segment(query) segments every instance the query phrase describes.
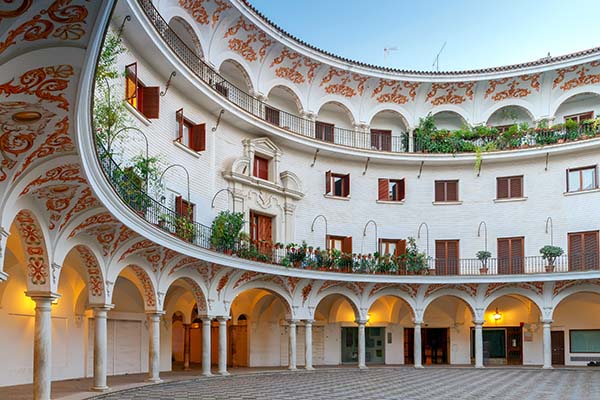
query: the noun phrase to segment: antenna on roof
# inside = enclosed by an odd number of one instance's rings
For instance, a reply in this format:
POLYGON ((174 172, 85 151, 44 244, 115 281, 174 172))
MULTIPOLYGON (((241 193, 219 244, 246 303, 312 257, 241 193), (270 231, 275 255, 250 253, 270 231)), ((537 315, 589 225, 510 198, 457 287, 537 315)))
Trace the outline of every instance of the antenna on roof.
POLYGON ((446 40, 444 43, 437 54, 433 62, 432 67, 434 69, 437 71, 439 71, 439 58, 447 43, 446 40))
POLYGON ((391 51, 397 51, 398 49, 398 47, 397 46, 393 46, 388 48, 389 47, 384 48, 384 64, 387 65, 387 59, 391 51))

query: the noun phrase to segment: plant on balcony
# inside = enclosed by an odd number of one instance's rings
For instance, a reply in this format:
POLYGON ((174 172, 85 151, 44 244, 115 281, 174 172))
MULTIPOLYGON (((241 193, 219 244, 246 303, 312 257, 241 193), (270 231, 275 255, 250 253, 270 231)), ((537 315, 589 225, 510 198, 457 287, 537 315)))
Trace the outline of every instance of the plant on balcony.
POLYGON ((407 245, 406 249, 405 254, 401 255, 400 258, 401 262, 405 265, 406 271, 411 274, 428 274, 427 258, 426 254, 419 251, 417 246, 416 241, 412 236, 407 239, 407 245))
POLYGON ((162 195, 162 185, 159 178, 162 163, 158 157, 151 157, 147 159, 139 154, 121 167, 114 170, 111 178, 123 200, 139 214, 144 215, 153 202, 150 196, 156 197, 162 195))
POLYGON ((185 216, 177 214, 178 213, 168 212, 160 215, 158 222, 159 227, 189 242, 193 242, 196 236, 196 232, 195 225, 191 217, 192 216, 185 216))
POLYGON ((221 251, 227 254, 232 254, 238 240, 240 232, 244 224, 243 213, 235 213, 228 211, 221 211, 215 218, 212 223, 211 228, 212 232, 211 237, 211 244, 217 251, 221 251))
POLYGON ((286 250, 286 255, 282 261, 282 264, 287 267, 292 266, 296 268, 301 267, 307 255, 307 245, 304 241, 301 246, 292 242, 285 246, 286 250))
POLYGON ((491 252, 490 252, 486 250, 481 250, 483 251, 478 251, 476 254, 477 259, 481 262, 482 266, 480 268, 480 273, 483 274, 487 274, 488 270, 487 263, 488 259, 491 258, 491 252))
POLYGON ((547 245, 540 248, 540 253, 547 262, 548 263, 545 268, 547 272, 554 272, 556 258, 557 258, 564 254, 564 251, 560 246, 547 245))

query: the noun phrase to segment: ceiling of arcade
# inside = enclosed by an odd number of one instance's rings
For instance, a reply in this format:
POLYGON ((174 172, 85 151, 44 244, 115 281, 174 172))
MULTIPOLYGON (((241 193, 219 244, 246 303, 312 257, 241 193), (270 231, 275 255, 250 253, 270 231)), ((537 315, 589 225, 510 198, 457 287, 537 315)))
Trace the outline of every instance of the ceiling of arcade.
MULTIPOLYGON (((343 293, 360 306, 379 295, 399 292, 412 302, 450 291, 472 298, 486 297, 512 289, 541 297, 544 283, 432 285, 324 281, 235 269, 203 261, 164 247, 136 233, 134 226, 125 226, 100 203, 89 183, 77 150, 77 138, 73 122, 80 80, 91 78, 81 76, 88 49, 99 19, 111 2, 76 0, 37 1, 21 0, 12 3, 13 9, 0 13, 0 62, 3 66, 0 86, 0 272, 6 259, 23 261, 29 290, 57 291, 61 265, 72 250, 76 252, 85 272, 90 302, 110 302, 112 288, 122 270, 137 280, 147 308, 161 308, 170 283, 184 277, 202 312, 210 313, 243 291, 252 288, 263 288, 277 293, 296 307, 302 307, 335 292, 343 293), (19 244, 7 249, 9 232, 20 237, 19 244), (20 252, 22 256, 3 257, 8 252, 20 252)), ((419 84, 404 82, 373 81, 370 87, 367 78, 355 74, 316 64, 309 59, 282 48, 241 17, 225 1, 185 2, 180 2, 204 30, 221 30, 228 46, 247 63, 267 62, 278 77, 303 85, 315 84, 324 92, 351 98, 366 95, 378 100, 402 103, 414 101, 419 84)), ((474 87, 468 83, 436 84, 426 90, 427 100, 433 102, 457 102, 472 98, 474 87)), ((535 91, 538 77, 513 77, 524 91, 535 91)), ((576 280, 553 285, 554 296, 581 283, 576 280)), ((495 85, 489 96, 495 96, 513 83, 507 81, 495 85)), ((568 84, 574 71, 564 73, 557 85, 568 84)), ((586 281, 587 285, 600 286, 600 281, 586 281)))

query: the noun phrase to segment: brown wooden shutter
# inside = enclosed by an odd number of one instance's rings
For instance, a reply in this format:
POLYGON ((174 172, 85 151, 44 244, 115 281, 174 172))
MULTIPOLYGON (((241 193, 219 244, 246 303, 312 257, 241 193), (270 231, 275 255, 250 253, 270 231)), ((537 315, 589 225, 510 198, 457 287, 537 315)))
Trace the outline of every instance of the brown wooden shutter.
POLYGON ((598 268, 599 246, 598 239, 598 231, 594 231, 592 232, 588 232, 584 234, 583 242, 584 246, 584 267, 586 270, 598 268))
POLYGON ((182 108, 176 111, 176 122, 178 126, 178 132, 176 140, 180 142, 182 142, 183 134, 184 123, 183 108, 182 108))
POLYGON ((569 233, 568 238, 569 270, 574 271, 581 270, 583 265, 583 235, 580 233, 569 233))
POLYGON ((142 112, 147 118, 151 119, 155 119, 159 118, 160 91, 160 87, 155 86, 153 87, 143 87, 139 89, 142 91, 143 104, 142 105, 142 112))
POLYGON ((184 207, 183 200, 182 196, 176 196, 175 202, 176 208, 176 213, 181 216, 185 215, 184 214, 184 207))
POLYGON ((265 106, 265 117, 266 121, 272 124, 279 126, 280 124, 280 111, 274 108, 267 106, 265 106))
POLYGON ((342 253, 351 254, 352 254, 352 237, 348 236, 348 237, 343 238, 342 243, 342 253))
POLYGON ((389 200, 389 180, 384 178, 379 178, 378 181, 378 200, 385 201, 389 200))
POLYGON ((326 249, 330 249, 332 248, 331 245, 331 235, 326 235, 326 249))
POLYGON ((326 194, 330 194, 331 192, 331 187, 332 175, 331 171, 327 171, 326 174, 326 194))
POLYGON ((406 252, 406 240, 398 240, 396 245, 396 249, 395 256, 397 257, 405 254, 406 252))
POLYGON ((346 174, 343 180, 343 196, 349 196, 350 194, 350 174, 346 174))
POLYGON ((190 147, 195 151, 204 151, 206 148, 206 124, 198 124, 191 127, 190 138, 190 147))
POLYGON ((510 178, 510 197, 513 198, 519 198, 523 197, 523 189, 522 191, 523 180, 521 176, 517 177, 514 177, 510 178))
POLYGON ((126 85, 125 89, 126 91, 125 96, 125 100, 132 103, 132 100, 137 98, 138 85, 137 72, 137 62, 136 62, 126 65, 125 69, 126 77, 131 81, 131 85, 126 80, 126 85))
POLYGON ((515 238, 511 240, 511 273, 515 274, 524 273, 524 242, 523 238, 515 238))
POLYGON ((445 201, 445 182, 443 181, 436 181, 435 184, 435 201, 437 202, 441 202, 445 201))
POLYGON ((498 269, 498 274, 507 274, 510 267, 510 239, 498 239, 497 244, 498 269))
POLYGON ((446 183, 446 201, 458 201, 458 181, 449 181, 447 182, 446 183))
POLYGON ((400 179, 402 180, 399 180, 397 185, 398 189, 398 200, 400 201, 405 199, 405 179, 400 179))
POLYGON ((500 199, 504 199, 509 197, 509 190, 508 179, 506 178, 497 178, 497 198, 500 199))

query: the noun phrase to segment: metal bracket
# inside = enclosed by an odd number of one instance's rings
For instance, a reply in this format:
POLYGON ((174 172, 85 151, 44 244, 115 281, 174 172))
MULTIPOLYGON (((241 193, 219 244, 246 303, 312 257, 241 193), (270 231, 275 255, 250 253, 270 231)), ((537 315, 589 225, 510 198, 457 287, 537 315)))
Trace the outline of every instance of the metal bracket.
POLYGON ((121 25, 119 29, 117 37, 120 39, 122 35, 124 28, 126 22, 131 21, 131 17, 132 16, 129 15, 125 16, 121 25))
POLYGON ((545 171, 548 171, 549 158, 549 154, 547 151, 546 155, 545 166, 545 171))
POLYGON ((319 149, 316 149, 313 159, 313 161, 311 165, 310 166, 310 167, 314 167, 314 166, 316 162, 317 156, 319 152, 319 149))
POLYGON ((212 132, 216 132, 217 129, 220 123, 222 115, 224 114, 225 110, 223 109, 221 109, 218 115, 217 119, 216 124, 211 130, 212 132))
POLYGON ((477 177, 480 177, 481 170, 483 162, 483 159, 481 159, 479 163, 477 175, 477 177))
POLYGON ((368 169, 369 164, 370 160, 370 157, 368 157, 366 161, 365 168, 362 174, 363 175, 365 175, 368 169))
POLYGON ((420 179, 422 172, 424 164, 424 161, 421 161, 420 167, 419 169, 419 173, 417 178, 420 179))
POLYGON ((165 96, 170 86, 172 78, 175 76, 176 76, 176 71, 172 71, 172 72, 169 77, 165 87, 165 90, 159 93, 161 97, 165 96))

